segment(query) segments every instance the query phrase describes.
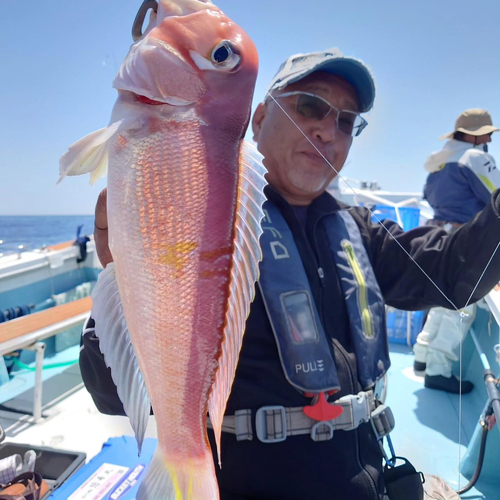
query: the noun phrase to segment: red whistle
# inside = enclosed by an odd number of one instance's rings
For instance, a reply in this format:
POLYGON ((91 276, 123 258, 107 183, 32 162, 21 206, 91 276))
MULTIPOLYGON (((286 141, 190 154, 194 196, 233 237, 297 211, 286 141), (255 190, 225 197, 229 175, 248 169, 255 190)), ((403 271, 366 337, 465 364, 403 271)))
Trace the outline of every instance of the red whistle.
POLYGON ((313 405, 305 406, 303 410, 304 414, 313 419, 319 421, 326 421, 334 419, 340 416, 343 412, 342 406, 334 405, 327 402, 325 394, 323 392, 319 394, 317 402, 313 405))

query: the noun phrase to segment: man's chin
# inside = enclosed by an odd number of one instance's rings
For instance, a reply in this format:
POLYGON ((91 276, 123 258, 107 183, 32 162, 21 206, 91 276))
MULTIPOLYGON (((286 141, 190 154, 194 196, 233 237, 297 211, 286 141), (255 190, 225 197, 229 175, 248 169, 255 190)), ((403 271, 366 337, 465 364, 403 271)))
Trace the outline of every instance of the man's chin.
POLYGON ((329 182, 324 180, 321 182, 315 182, 308 181, 310 182, 292 182, 292 184, 297 191, 301 194, 306 195, 312 195, 319 196, 325 191, 328 186, 329 182))
POLYGON ((330 170, 326 173, 323 171, 320 175, 316 174, 310 170, 306 170, 312 174, 307 175, 305 169, 303 170, 289 172, 288 180, 296 189, 306 193, 312 193, 324 191, 330 182, 330 170))

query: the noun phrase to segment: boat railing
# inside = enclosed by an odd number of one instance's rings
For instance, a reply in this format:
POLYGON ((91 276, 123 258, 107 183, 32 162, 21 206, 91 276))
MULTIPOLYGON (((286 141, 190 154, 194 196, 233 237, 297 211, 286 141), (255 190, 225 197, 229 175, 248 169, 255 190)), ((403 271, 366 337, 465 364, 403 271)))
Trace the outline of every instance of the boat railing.
POLYGON ((91 297, 87 297, 55 307, 0 324, 0 356, 22 349, 34 350, 36 354, 35 384, 33 408, 33 418, 35 422, 42 418, 42 375, 45 345, 42 341, 57 334, 76 326, 83 325, 90 313, 92 302, 91 297))
MULTIPOLYGON (((495 380, 495 375, 488 362, 488 358, 482 350, 477 337, 471 328, 471 333, 476 349, 479 354, 484 371, 483 372, 486 388, 487 388, 488 396, 494 412, 499 430, 500 430, 500 392, 498 388, 500 378, 495 380)), ((496 322, 500 328, 500 291, 497 286, 484 298, 492 315, 496 322)), ((494 346, 495 355, 495 359, 498 365, 500 365, 500 336, 499 338, 499 343, 494 346)), ((498 376, 498 371, 496 375, 498 376)))
POLYGON ((18 245, 14 248, 6 246, 4 241, 0 239, 0 258, 5 257, 11 256, 15 256, 17 259, 21 259, 24 252, 31 251, 31 247, 27 245, 22 244, 18 245))

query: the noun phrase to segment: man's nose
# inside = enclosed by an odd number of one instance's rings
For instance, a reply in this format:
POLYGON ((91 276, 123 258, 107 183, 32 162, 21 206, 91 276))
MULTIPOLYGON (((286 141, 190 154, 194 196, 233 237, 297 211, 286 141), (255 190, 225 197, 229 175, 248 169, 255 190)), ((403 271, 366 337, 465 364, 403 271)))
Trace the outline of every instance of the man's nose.
POLYGON ((329 143, 335 141, 335 140, 340 132, 337 127, 336 119, 333 113, 325 119, 315 123, 314 133, 314 137, 323 143, 329 143))

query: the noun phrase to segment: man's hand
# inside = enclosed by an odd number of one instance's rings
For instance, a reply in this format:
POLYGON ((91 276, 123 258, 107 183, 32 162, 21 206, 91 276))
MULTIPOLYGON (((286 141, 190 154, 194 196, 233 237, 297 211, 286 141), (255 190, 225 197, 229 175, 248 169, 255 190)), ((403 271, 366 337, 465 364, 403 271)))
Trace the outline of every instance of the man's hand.
POLYGON ((98 257, 104 269, 113 259, 108 244, 108 234, 107 211, 107 189, 105 188, 100 194, 98 198, 95 210, 94 238, 98 257))

